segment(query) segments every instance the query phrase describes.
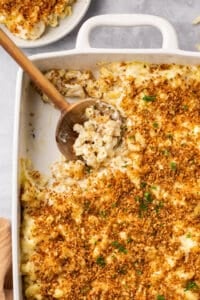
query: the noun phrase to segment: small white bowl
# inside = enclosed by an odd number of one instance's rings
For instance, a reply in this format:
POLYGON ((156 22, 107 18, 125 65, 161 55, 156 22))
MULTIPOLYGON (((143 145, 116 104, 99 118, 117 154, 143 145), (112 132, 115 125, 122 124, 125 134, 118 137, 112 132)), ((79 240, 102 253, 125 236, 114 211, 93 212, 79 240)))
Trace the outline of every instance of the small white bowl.
POLYGON ((39 39, 33 40, 24 40, 17 37, 12 34, 4 25, 0 25, 0 26, 7 34, 16 44, 18 47, 25 48, 34 48, 44 46, 52 43, 55 42, 71 32, 78 24, 84 16, 88 9, 91 2, 91 0, 77 0, 73 6, 72 7, 72 15, 60 20, 59 25, 56 27, 47 27, 44 33, 39 39))

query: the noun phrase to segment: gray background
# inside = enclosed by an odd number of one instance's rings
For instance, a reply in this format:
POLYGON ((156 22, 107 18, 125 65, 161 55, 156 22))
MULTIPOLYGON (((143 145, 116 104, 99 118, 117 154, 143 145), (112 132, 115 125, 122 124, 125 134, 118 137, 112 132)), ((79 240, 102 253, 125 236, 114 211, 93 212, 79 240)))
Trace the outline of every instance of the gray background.
MULTIPOLYGON (((66 37, 54 44, 41 48, 28 50, 24 51, 29 55, 41 52, 48 52, 74 48, 78 30, 83 22, 89 17, 101 14, 114 13, 143 13, 154 14, 165 18, 173 24, 178 34, 179 44, 180 48, 186 50, 196 51, 195 45, 200 41, 200 25, 194 26, 191 24, 193 19, 200 13, 200 0, 92 0, 89 10, 82 22, 66 37)), ((0 47, 0 216, 11 217, 11 192, 12 170, 12 152, 13 130, 14 109, 15 89, 17 66, 4 51, 0 47)), ((116 48, 155 48, 161 46, 161 38, 160 34, 157 30, 148 28, 131 28, 127 29, 113 28, 101 28, 94 30, 91 36, 91 44, 97 47, 116 48)))

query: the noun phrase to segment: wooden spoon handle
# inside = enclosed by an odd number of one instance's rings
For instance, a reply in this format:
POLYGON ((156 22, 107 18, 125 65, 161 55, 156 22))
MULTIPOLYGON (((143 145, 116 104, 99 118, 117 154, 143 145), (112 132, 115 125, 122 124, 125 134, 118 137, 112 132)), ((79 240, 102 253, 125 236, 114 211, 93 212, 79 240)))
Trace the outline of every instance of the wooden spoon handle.
POLYGON ((28 58, 14 43, 0 28, 0 43, 7 53, 9 53, 12 58, 22 67, 22 69, 26 71, 34 83, 49 97, 56 107, 62 111, 68 109, 70 105, 58 91, 50 82, 41 72, 28 58))
POLYGON ((3 290, 5 281, 5 277, 11 265, 11 238, 10 225, 8 221, 6 219, 0 218, 0 260, 1 264, 0 273, 0 292, 3 290))

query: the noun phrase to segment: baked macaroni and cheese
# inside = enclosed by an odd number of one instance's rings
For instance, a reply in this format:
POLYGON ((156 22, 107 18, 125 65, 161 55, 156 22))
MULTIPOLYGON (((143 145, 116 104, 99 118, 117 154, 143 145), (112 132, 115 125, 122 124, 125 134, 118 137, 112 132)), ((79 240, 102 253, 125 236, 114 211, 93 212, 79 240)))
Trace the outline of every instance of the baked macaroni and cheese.
MULTIPOLYGON (((36 299, 107 300, 111 299, 158 300, 200 300, 200 139, 200 66, 167 65, 163 64, 159 65, 136 62, 117 62, 100 66, 97 76, 88 71, 51 70, 45 74, 57 87, 64 96, 96 97, 116 108, 122 116, 122 122, 115 124, 106 123, 104 134, 100 135, 101 141, 92 148, 87 148, 88 143, 93 145, 89 125, 75 126, 79 136, 77 149, 84 159, 75 161, 57 161, 51 165, 51 176, 45 176, 32 167, 30 161, 22 160, 21 204, 23 208, 21 234, 21 270, 23 277, 23 288, 26 299, 36 299), (119 134, 123 134, 119 143, 115 144, 119 134), (106 151, 106 155, 101 154, 102 147, 106 151), (102 156, 98 160, 99 152, 102 156), (106 139, 103 143, 102 136, 106 139)), ((87 112, 90 122, 96 121, 95 107, 87 112)), ((44 101, 49 100, 43 95, 44 101)))
POLYGON ((23 39, 28 40, 34 40, 39 38, 44 32, 47 26, 55 27, 55 26, 59 25, 59 20, 67 16, 71 15, 72 11, 72 7, 76 0, 60 0, 56 1, 52 0, 23 0, 25 1, 17 0, 1 0, 0 5, 0 23, 5 24, 8 29, 15 35, 23 39))
POLYGON ((86 121, 82 124, 75 124, 73 130, 78 133, 78 135, 73 146, 73 149, 76 156, 84 159, 85 163, 89 166, 96 167, 109 157, 112 157, 115 153, 114 149, 118 146, 121 139, 122 133, 122 121, 118 111, 112 106, 102 102, 97 101, 95 105, 87 108, 85 112, 85 117, 86 121))

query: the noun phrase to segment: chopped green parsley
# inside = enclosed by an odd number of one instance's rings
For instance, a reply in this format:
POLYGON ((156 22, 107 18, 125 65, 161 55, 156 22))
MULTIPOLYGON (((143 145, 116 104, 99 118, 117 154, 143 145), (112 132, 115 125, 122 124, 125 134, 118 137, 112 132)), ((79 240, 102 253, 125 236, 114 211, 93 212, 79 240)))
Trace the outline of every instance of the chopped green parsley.
POLYGON ((165 135, 167 136, 166 137, 172 141, 173 139, 173 134, 169 133, 165 135))
POLYGON ((157 188, 157 186, 151 186, 152 191, 153 190, 156 190, 157 188))
POLYGON ((183 105, 183 110, 187 111, 188 109, 188 105, 183 105))
POLYGON ((108 212, 106 211, 100 211, 99 215, 101 216, 99 217, 106 218, 108 216, 108 212))
POLYGON ((169 151, 165 149, 165 150, 162 151, 163 155, 168 156, 169 156, 170 152, 169 151))
POLYGON ((127 243, 129 243, 133 242, 133 240, 130 236, 129 238, 128 236, 127 243))
POLYGON ((156 122, 155 123, 154 121, 153 126, 156 130, 159 126, 160 125, 156 122))
POLYGON ((151 196, 150 192, 145 192, 144 195, 144 197, 147 203, 151 203, 153 200, 151 196))
POLYGON ((144 95, 143 98, 144 101, 147 102, 154 102, 156 98, 156 96, 154 95, 144 95))
POLYGON ((118 271, 119 274, 124 275, 128 272, 127 271, 125 268, 120 268, 118 271))
POLYGON ((192 237, 190 233, 189 232, 186 236, 186 238, 191 238, 192 237))
POLYGON ((163 208, 163 203, 161 200, 158 205, 155 206, 155 209, 156 213, 159 213, 160 209, 163 208))
POLYGON ((117 241, 113 241, 115 242, 112 242, 112 246, 118 250, 120 252, 127 254, 127 250, 122 244, 117 241))
POLYGON ((165 297, 162 295, 157 295, 157 296, 156 300, 165 300, 165 297))
POLYGON ((147 183, 145 182, 141 182, 140 185, 141 188, 145 188, 147 185, 147 183))
POLYGON ((139 202, 139 216, 142 217, 144 212, 148 210, 149 204, 151 204, 153 201, 153 199, 150 193, 151 192, 145 192, 143 197, 136 196, 135 200, 138 202, 139 202))
POLYGON ((176 171, 177 167, 177 166, 176 162, 170 162, 170 166, 171 170, 176 171))
POLYGON ((199 287, 195 281, 188 281, 185 287, 185 290, 183 291, 190 291, 190 290, 194 291, 199 290, 199 287))
POLYGON ((105 267, 106 263, 104 257, 102 256, 98 256, 96 260, 96 262, 99 266, 104 267, 105 267))

